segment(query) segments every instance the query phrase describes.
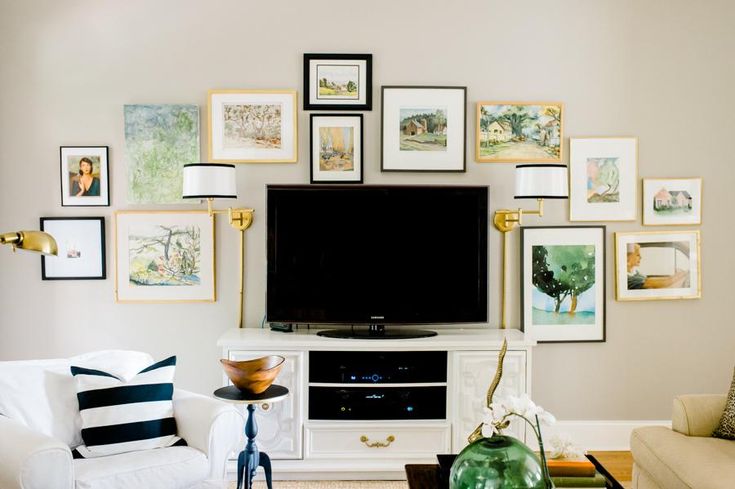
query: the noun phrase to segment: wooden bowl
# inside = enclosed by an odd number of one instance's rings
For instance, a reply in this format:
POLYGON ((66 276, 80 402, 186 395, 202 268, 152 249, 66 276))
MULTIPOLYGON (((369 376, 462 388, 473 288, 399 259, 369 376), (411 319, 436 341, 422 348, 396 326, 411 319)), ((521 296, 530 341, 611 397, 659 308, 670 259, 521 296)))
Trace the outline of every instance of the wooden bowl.
POLYGON ((283 366, 285 358, 277 355, 272 355, 264 357, 245 361, 233 361, 225 359, 220 359, 225 373, 236 387, 241 390, 256 394, 262 393, 273 383, 283 366))

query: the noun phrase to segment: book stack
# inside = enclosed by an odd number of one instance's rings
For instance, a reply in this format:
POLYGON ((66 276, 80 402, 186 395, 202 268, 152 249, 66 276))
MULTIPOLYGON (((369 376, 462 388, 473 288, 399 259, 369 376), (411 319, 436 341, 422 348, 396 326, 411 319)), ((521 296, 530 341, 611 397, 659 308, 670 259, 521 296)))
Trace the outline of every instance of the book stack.
POLYGON ((606 487, 606 478, 597 471, 593 463, 585 457, 577 459, 547 459, 547 464, 551 478, 556 488, 602 488, 606 487))

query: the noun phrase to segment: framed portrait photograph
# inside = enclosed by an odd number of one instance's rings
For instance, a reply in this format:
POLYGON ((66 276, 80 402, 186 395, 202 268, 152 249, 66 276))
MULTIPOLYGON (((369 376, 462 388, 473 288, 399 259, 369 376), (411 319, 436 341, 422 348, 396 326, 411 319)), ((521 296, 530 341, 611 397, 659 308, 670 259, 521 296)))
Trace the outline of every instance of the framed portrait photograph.
POLYGON ((303 62, 304 92, 303 110, 372 110, 372 54, 335 54, 305 53, 303 62))
POLYGON ((682 299, 696 299, 701 297, 701 271, 700 232, 695 230, 676 232, 663 231, 649 232, 615 232, 616 299, 620 301, 682 299))
POLYGON ((563 104, 556 102, 501 102, 486 101, 476 103, 476 162, 557 163, 562 161, 563 141, 563 104))
POLYGON ((61 205, 67 207, 110 206, 109 185, 109 165, 108 158, 109 148, 105 146, 61 146, 60 154, 61 205))
POLYGON ((444 172, 466 172, 465 155, 466 131, 466 87, 387 86, 383 86, 381 102, 382 115, 381 124, 381 171, 444 172))
POLYGON ((41 217, 40 222, 40 229, 54 237, 58 248, 58 256, 41 256, 42 280, 93 280, 106 278, 105 229, 105 217, 41 217))
POLYGON ((214 219, 205 211, 116 211, 115 216, 115 259, 116 265, 115 288, 116 302, 215 302, 214 219))
POLYGON ((594 138, 570 138, 569 185, 569 221, 633 221, 637 219, 637 137, 598 137, 594 138))
POLYGON ((606 315, 605 298, 606 228, 602 226, 569 226, 565 227, 521 227, 521 299, 522 315, 521 330, 539 342, 604 342, 606 333, 606 315))
POLYGON ((362 114, 311 114, 310 119, 310 157, 311 161, 310 172, 310 183, 362 183, 363 157, 362 136, 363 118, 362 114))
POLYGON ((297 92, 293 90, 210 90, 208 100, 209 141, 208 148, 209 162, 238 163, 291 163, 297 161, 298 147, 297 112, 297 92))
POLYGON ((702 178, 643 178, 643 224, 649 226, 684 225, 701 225, 702 199, 702 178))

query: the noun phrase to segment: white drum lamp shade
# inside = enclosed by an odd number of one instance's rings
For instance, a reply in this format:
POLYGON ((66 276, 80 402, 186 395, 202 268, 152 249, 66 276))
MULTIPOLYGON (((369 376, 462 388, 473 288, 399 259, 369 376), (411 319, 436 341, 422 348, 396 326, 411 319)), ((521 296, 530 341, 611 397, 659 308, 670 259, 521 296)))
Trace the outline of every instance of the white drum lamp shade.
POLYGON ((568 198, 567 166, 558 164, 524 164, 516 166, 515 183, 515 199, 564 199, 568 198))
POLYGON ((182 197, 185 199, 233 199, 237 198, 236 184, 236 175, 235 166, 230 164, 200 163, 184 164, 183 171, 183 193, 182 197))

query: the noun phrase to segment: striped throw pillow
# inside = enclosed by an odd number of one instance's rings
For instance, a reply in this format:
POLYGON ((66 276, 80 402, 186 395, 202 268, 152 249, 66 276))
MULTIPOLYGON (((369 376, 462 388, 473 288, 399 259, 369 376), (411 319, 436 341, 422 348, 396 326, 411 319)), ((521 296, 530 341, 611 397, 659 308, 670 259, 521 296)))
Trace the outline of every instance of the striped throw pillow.
POLYGON ((177 357, 173 356, 145 368, 128 381, 103 371, 71 366, 71 372, 76 381, 78 402, 82 423, 81 435, 84 444, 73 451, 74 458, 90 458, 127 452, 185 444, 184 440, 176 436, 177 428, 173 408, 173 379, 177 357))

